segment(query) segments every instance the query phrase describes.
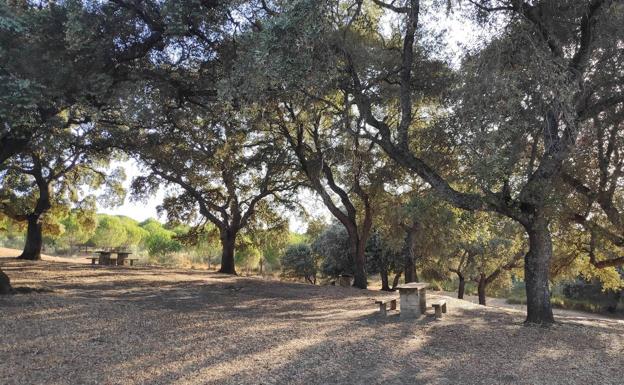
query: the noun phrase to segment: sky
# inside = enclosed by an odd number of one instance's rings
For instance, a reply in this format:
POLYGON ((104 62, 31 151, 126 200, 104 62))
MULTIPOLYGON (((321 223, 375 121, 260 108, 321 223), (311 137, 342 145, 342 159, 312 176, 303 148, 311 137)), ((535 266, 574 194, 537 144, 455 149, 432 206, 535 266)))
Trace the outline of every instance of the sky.
MULTIPOLYGON (((456 12, 450 15, 444 14, 434 16, 425 14, 423 21, 428 28, 442 33, 447 43, 447 49, 440 53, 440 56, 449 59, 454 66, 458 65, 463 46, 475 44, 478 39, 478 33, 475 25, 461 17, 461 12, 456 12)), ((157 207, 166 195, 165 189, 160 189, 157 194, 142 202, 132 200, 129 193, 121 206, 111 208, 99 206, 98 212, 115 215, 124 215, 140 221, 150 218, 155 218, 164 222, 167 218, 158 216, 157 207)), ((300 202, 304 203, 308 213, 316 217, 323 217, 329 222, 332 217, 323 205, 321 200, 310 192, 306 191, 299 194, 300 202)), ((127 178, 123 186, 129 190, 132 179, 141 173, 139 165, 133 160, 129 160, 122 163, 115 163, 114 167, 122 166, 126 171, 127 178)), ((291 231, 304 232, 306 227, 304 218, 290 212, 285 214, 289 219, 291 231)))
MULTIPOLYGON (((127 194, 123 205, 111 208, 109 207, 102 207, 98 202, 98 212, 114 215, 124 215, 132 218, 138 221, 143 221, 149 218, 158 218, 156 207, 160 204, 165 196, 165 189, 160 189, 158 193, 145 202, 133 201, 129 193, 127 194)), ((130 187, 133 177, 140 176, 141 172, 140 168, 136 161, 132 159, 124 162, 115 162, 111 164, 111 168, 122 167, 125 169, 126 179, 123 184, 126 191, 130 191, 130 187)), ((164 221, 166 218, 159 218, 164 221)))

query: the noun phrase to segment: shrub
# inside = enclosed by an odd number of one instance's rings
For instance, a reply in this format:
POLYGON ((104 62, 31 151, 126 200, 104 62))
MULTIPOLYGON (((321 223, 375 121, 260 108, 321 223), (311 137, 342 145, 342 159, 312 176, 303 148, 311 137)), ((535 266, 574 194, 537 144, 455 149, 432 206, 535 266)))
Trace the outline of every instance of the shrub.
POLYGON ((311 284, 316 284, 316 276, 318 272, 318 264, 316 255, 313 252, 309 245, 302 243, 289 246, 284 253, 281 259, 282 271, 282 276, 289 277, 303 278, 311 284))

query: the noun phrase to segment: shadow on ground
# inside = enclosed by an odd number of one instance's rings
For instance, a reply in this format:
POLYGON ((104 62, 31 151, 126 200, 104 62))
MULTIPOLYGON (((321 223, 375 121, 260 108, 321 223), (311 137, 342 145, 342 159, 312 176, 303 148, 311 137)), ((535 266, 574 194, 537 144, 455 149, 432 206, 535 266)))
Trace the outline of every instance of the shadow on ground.
POLYGON ((132 269, 78 267, 56 263, 28 263, 0 260, 3 270, 9 272, 16 284, 50 288, 53 292, 0 298, 0 377, 10 384, 327 384, 618 384, 624 376, 621 360, 624 353, 624 324, 615 321, 566 318, 551 328, 522 326, 523 314, 494 308, 486 308, 447 297, 450 312, 440 321, 430 315, 414 321, 401 321, 396 311, 383 318, 377 314, 373 299, 391 294, 336 287, 320 287, 173 269, 136 268, 132 269))

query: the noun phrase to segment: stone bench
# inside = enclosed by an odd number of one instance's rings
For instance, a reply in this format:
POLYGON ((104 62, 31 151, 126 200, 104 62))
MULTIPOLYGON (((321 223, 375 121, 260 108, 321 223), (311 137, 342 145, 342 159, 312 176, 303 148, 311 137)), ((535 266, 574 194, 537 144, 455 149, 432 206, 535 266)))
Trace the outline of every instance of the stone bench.
MULTIPOLYGON (((140 259, 138 258, 125 258, 121 261, 126 262, 124 261, 129 261, 129 265, 133 267, 134 261, 136 261, 140 259)), ((85 257, 85 259, 91 260, 91 265, 96 265, 96 261, 97 261, 101 258, 99 257, 85 257)), ((117 263, 117 258, 115 257, 109 257, 108 260, 110 261, 114 261, 116 262, 111 262, 111 265, 116 265, 117 263)))
POLYGON ((388 299, 384 299, 376 300, 375 303, 379 305, 379 310, 381 314, 381 315, 386 316, 387 314, 387 305, 390 304, 390 310, 395 310, 397 305, 397 299, 399 298, 390 298, 388 299))
POLYGON ((440 318, 442 317, 442 313, 447 313, 447 311, 446 300, 440 300, 431 304, 434 310, 435 314, 435 318, 440 318))
POLYGON ((95 265, 97 260, 99 260, 99 257, 86 257, 85 259, 91 260, 91 265, 95 265))

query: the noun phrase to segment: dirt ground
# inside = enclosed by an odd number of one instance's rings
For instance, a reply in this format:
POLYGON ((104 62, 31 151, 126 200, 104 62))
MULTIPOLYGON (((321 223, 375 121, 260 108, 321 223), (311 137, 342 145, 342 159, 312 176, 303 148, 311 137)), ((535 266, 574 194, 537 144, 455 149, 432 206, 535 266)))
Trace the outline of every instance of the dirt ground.
POLYGON ((49 289, 53 292, 11 295, 0 298, 0 384, 7 384, 436 384, 622 384, 624 377, 624 321, 560 316, 556 325, 549 328, 522 326, 523 312, 479 305, 446 297, 450 312, 441 320, 436 320, 430 315, 413 322, 400 321, 396 311, 384 319, 377 315, 373 299, 384 296, 378 292, 336 287, 323 287, 227 276, 207 272, 154 268, 96 267, 51 261, 29 262, 0 258, 0 267, 11 277, 13 285, 49 289))

